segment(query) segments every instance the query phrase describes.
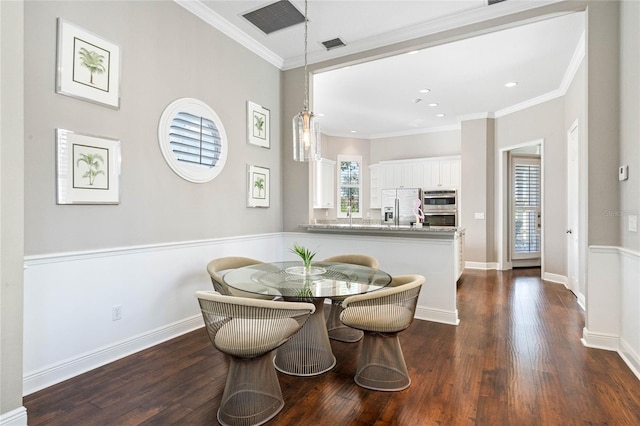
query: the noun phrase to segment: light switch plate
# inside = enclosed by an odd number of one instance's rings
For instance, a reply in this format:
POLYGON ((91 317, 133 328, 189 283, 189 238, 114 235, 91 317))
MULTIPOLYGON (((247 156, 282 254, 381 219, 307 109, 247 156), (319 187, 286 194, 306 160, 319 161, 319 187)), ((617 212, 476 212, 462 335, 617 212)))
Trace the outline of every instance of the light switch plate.
POLYGON ((637 232, 637 225, 638 219, 637 215, 629 215, 628 218, 628 227, 629 231, 633 232, 637 232))
POLYGON ((485 214, 482 212, 476 212, 474 216, 476 220, 477 219, 480 220, 484 220, 485 218, 485 214))
POLYGON ((620 166, 618 171, 619 173, 619 181, 623 181, 628 179, 628 166, 626 165, 622 165, 624 166, 620 166))

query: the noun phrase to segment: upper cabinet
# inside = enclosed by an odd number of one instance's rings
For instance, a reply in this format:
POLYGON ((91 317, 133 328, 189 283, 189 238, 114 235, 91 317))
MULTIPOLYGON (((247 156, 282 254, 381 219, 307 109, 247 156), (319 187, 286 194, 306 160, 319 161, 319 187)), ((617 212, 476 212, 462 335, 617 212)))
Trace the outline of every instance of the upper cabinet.
POLYGON ((424 178, 422 188, 424 189, 435 188, 460 189, 461 179, 461 161, 460 157, 440 157, 442 158, 426 159, 423 165, 424 169, 424 178))
POLYGON ((335 166, 336 162, 328 159, 323 158, 313 163, 313 167, 315 168, 314 172, 313 191, 313 208, 334 208, 335 192, 335 175, 336 177, 335 166))
POLYGON ((369 166, 370 172, 370 208, 381 208, 380 201, 380 190, 387 188, 410 188, 433 189, 443 188, 460 190, 461 174, 461 160, 459 156, 453 156, 391 161, 383 161, 369 166))

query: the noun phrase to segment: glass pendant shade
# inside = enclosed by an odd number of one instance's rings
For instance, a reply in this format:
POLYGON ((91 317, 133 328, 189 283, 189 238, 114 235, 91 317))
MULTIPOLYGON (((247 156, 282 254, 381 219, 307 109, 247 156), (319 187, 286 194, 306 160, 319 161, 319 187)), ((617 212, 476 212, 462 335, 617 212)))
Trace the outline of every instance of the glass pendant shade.
POLYGON ((293 154, 294 160, 304 162, 320 160, 320 134, 319 123, 311 111, 304 110, 297 115, 292 119, 293 129, 293 154))

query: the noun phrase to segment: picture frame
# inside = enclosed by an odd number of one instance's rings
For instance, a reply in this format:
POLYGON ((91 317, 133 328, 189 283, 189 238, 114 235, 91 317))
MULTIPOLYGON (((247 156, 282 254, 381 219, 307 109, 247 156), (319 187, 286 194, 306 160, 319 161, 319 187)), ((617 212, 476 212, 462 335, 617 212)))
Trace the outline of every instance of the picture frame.
POLYGON ((56 129, 57 204, 120 204, 120 166, 121 160, 120 141, 113 139, 79 133, 63 129, 56 129))
POLYGON ((252 165, 248 165, 247 169, 248 171, 248 190, 247 207, 259 207, 268 208, 270 205, 270 169, 264 167, 252 165))
POLYGON ((58 17, 57 26, 57 52, 56 93, 95 103, 115 109, 120 109, 120 47, 113 43, 58 17))
POLYGON ((247 100, 247 129, 248 143, 254 145, 269 149, 270 149, 270 110, 247 100))

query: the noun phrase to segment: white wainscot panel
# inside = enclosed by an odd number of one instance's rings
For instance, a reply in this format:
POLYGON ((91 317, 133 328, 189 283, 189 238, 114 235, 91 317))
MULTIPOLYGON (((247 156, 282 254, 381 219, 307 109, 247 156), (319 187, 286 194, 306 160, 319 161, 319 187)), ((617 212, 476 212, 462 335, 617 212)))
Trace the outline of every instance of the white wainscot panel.
POLYGON ((622 248, 609 246, 590 246, 589 251, 586 322, 582 340, 585 346, 616 351, 640 380, 640 313, 638 309, 640 305, 640 253, 622 248))
POLYGON ((282 252, 282 233, 254 236, 89 252, 29 257, 25 259, 24 308, 24 391, 25 395, 200 327, 203 323, 194 293, 198 290, 213 290, 206 266, 212 258, 227 256, 243 256, 275 261, 282 252), (122 319, 112 322, 112 308, 117 305, 121 306, 122 319))

